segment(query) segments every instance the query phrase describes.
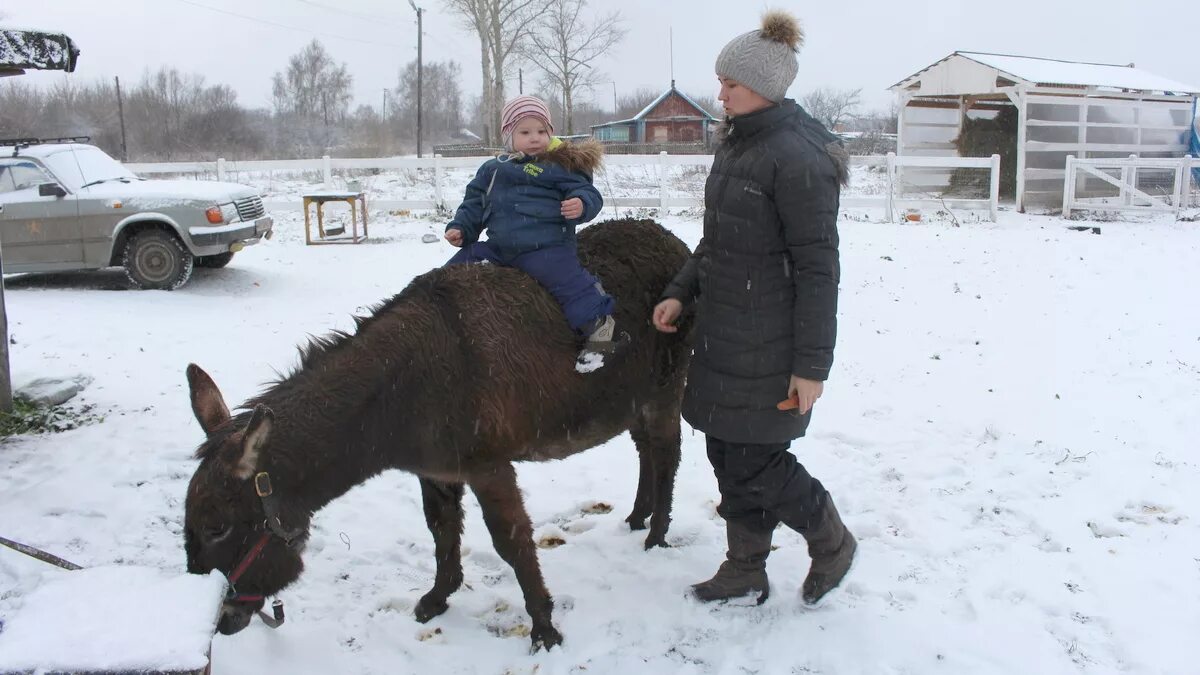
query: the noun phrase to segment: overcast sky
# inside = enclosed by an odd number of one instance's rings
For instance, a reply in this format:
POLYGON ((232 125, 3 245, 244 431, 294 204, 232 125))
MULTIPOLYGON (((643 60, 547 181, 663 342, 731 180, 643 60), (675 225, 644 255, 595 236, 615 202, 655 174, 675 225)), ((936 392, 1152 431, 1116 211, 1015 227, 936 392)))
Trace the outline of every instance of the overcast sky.
MULTIPOLYGON (((957 0, 866 0, 768 3, 732 0, 591 0, 591 12, 620 11, 629 30, 627 38, 596 67, 616 84, 618 94, 642 87, 665 89, 671 81, 670 31, 674 38, 674 72, 679 88, 699 96, 716 94, 713 63, 720 48, 732 37, 756 27, 765 8, 788 9, 801 19, 808 41, 799 56, 799 74, 788 94, 797 97, 814 87, 861 88, 867 108, 884 108, 892 98, 885 88, 958 49, 1120 64, 1131 63, 1165 77, 1193 85, 1200 85, 1200 61, 1191 43, 1200 8, 1198 0, 1159 0, 1146 9, 1141 4, 1070 0, 1008 0, 1004 2, 961 2, 957 0)), ((145 70, 165 65, 204 75, 208 82, 233 85, 243 106, 270 106, 270 80, 313 36, 321 40, 336 60, 347 63, 354 78, 355 104, 379 106, 384 88, 394 88, 400 65, 416 58, 416 17, 407 0, 54 0, 47 2, 0 0, 0 25, 53 29, 68 33, 83 51, 75 79, 122 77, 123 83, 136 81, 145 70)), ((478 41, 436 0, 424 0, 425 61, 457 60, 462 66, 464 96, 478 95, 480 80, 478 41)), ((605 109, 612 106, 612 84, 606 84, 592 95, 605 109)), ((52 82, 63 74, 33 73, 24 82, 52 82)))

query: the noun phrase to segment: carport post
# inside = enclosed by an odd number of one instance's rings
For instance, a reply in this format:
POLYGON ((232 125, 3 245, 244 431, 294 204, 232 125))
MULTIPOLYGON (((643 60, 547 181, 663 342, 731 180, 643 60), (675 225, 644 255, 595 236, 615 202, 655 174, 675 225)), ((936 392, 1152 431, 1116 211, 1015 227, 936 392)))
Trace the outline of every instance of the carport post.
MULTIPOLYGON (((4 294, 2 252, 0 250, 0 412, 8 413, 13 411, 13 405, 9 359, 6 307, 4 294)), ((0 205, 0 214, 3 210, 3 205, 0 205)))

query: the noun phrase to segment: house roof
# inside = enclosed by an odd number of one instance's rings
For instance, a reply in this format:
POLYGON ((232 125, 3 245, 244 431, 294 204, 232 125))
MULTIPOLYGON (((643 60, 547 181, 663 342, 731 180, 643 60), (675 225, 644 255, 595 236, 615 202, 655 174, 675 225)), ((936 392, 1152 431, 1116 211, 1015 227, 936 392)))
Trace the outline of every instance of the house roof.
POLYGON ((710 113, 685 94, 677 89, 673 85, 664 92, 629 121, 641 120, 673 93, 677 94, 704 116, 711 120, 717 120, 710 113))
POLYGON ((1043 58, 963 51, 957 51, 895 84, 890 89, 904 88, 919 80, 923 73, 953 58, 967 59, 994 69, 1020 84, 1085 86, 1151 92, 1162 92, 1195 94, 1200 93, 1200 87, 1171 80, 1129 65, 1103 64, 1059 60, 1043 58))
POLYGON ((64 34, 42 31, 0 27, 0 75, 18 74, 26 70, 62 70, 68 72, 74 71, 79 49, 71 39, 64 34))

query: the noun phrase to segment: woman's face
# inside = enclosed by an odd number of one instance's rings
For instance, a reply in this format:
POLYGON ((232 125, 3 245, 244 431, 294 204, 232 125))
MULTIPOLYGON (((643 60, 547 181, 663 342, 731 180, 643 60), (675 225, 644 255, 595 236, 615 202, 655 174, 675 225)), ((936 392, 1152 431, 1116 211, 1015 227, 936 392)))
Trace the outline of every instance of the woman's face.
POLYGON ((717 99, 722 102, 725 114, 730 117, 748 114, 772 106, 773 102, 757 93, 733 79, 724 77, 718 77, 720 84, 720 91, 717 99))

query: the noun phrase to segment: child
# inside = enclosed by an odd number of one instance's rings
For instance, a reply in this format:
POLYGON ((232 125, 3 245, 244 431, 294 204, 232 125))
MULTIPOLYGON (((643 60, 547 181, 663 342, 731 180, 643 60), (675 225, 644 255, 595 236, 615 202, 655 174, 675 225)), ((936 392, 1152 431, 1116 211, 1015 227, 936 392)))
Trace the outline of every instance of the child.
POLYGON ((501 129, 507 154, 485 162, 467 187, 465 197, 445 231, 445 240, 461 249, 446 265, 483 262, 515 267, 529 274, 552 294, 561 305, 571 328, 587 340, 580 358, 612 351, 615 324, 612 315, 615 300, 604 292, 599 281, 579 264, 576 249, 575 227, 594 218, 604 205, 600 194, 592 184, 592 174, 599 165, 603 150, 597 142, 568 143, 554 137, 549 110, 544 101, 532 96, 518 96, 503 108, 501 129), (484 229, 489 230, 488 239, 481 243, 478 238, 484 229))

